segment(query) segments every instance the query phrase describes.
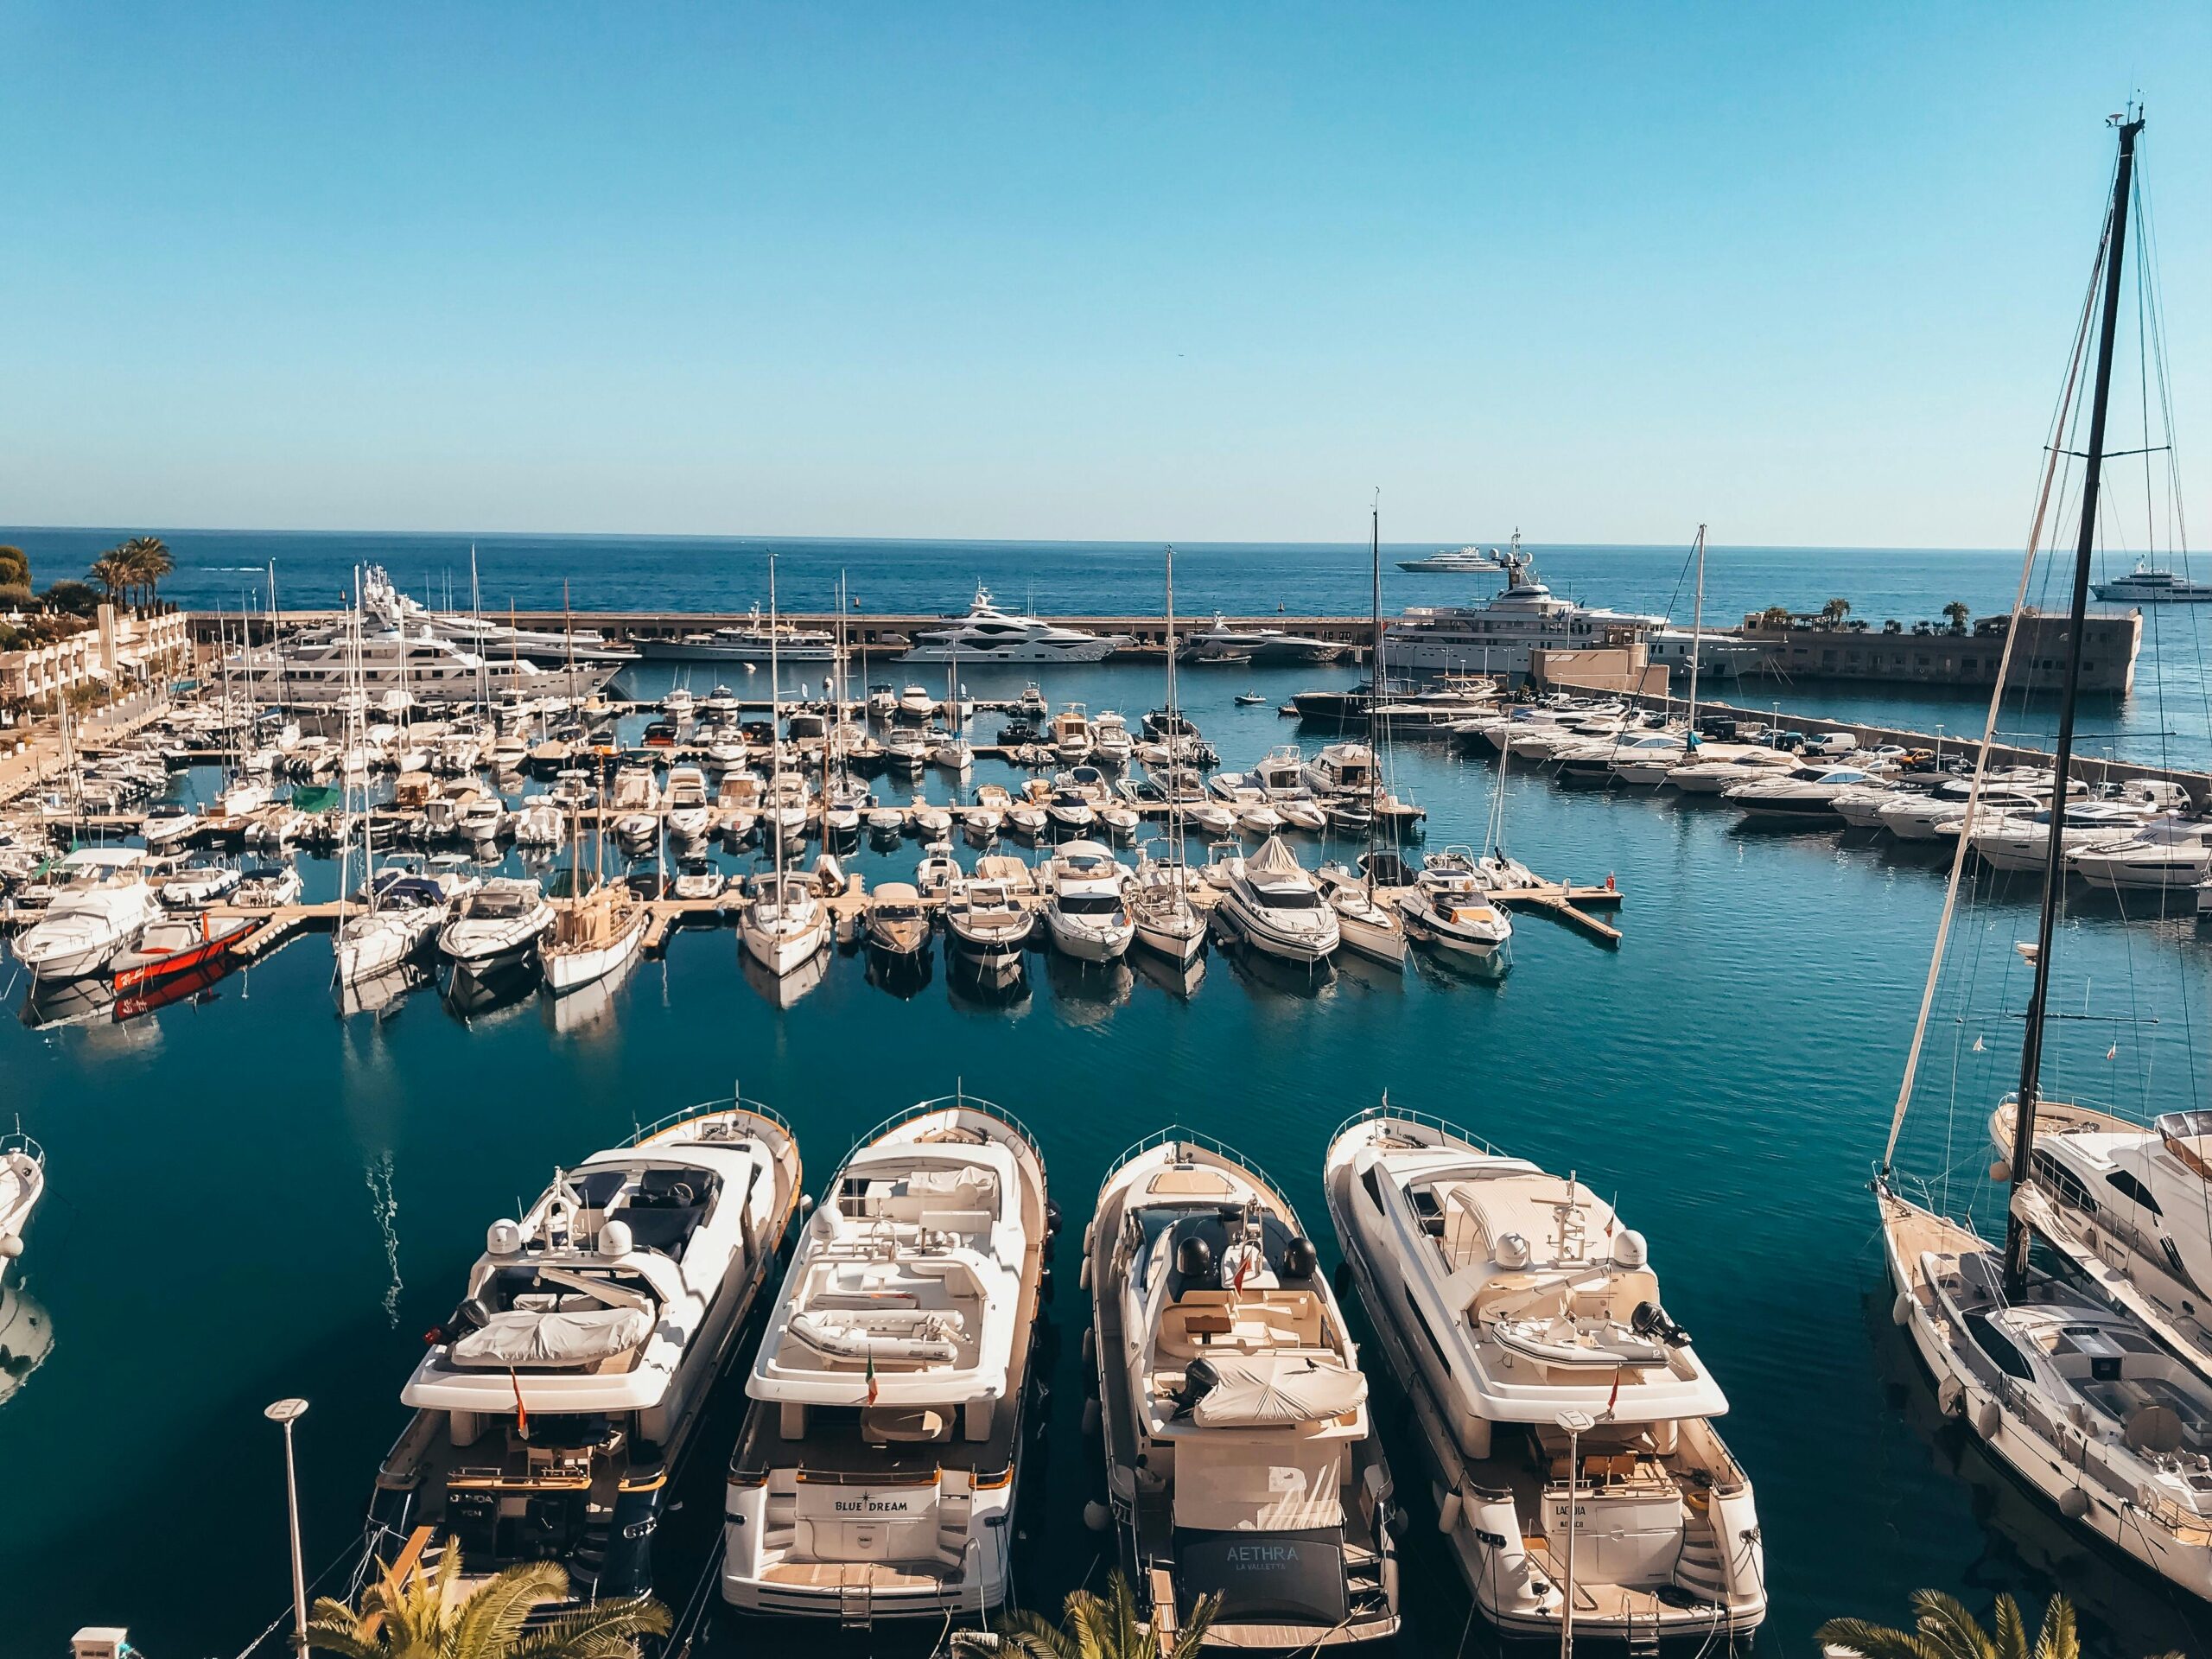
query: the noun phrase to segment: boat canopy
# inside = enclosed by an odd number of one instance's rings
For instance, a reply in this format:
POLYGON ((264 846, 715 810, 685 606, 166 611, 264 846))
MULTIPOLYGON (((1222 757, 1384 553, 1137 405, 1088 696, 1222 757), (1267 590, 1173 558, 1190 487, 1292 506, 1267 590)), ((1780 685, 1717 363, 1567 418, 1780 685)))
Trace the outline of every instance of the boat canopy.
POLYGON ((1276 1353, 1210 1359, 1217 1380, 1192 1408, 1192 1419, 1200 1427, 1279 1427, 1328 1421, 1357 1410, 1367 1398, 1364 1375, 1311 1355, 1276 1353))

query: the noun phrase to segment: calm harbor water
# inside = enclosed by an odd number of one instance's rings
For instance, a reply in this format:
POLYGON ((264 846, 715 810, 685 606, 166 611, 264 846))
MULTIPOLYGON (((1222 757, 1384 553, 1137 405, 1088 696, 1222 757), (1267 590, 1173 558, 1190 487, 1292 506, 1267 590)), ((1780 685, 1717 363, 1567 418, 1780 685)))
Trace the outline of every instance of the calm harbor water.
MULTIPOLYGON (((1512 973, 1495 984, 1416 963, 1400 978, 1350 963, 1312 979, 1211 955, 1195 988, 1033 956, 1021 995, 988 1002, 945 973, 894 995, 844 957, 787 1010, 776 1007, 741 969, 734 932, 687 930, 605 1000, 556 1007, 534 995, 464 1014, 426 985, 374 1015, 334 1012, 327 941, 308 937, 193 1000, 128 1021, 0 1022, 5 1108, 47 1145, 54 1185, 21 1268, 56 1333, 53 1354, 0 1408, 12 1502, 0 1510, 0 1652, 52 1655, 81 1623, 124 1623, 151 1659, 238 1653, 284 1606, 281 1447, 259 1408, 284 1394, 312 1401, 298 1441, 310 1573, 353 1537, 423 1331, 448 1312, 488 1221, 529 1200, 552 1170, 672 1109, 739 1088, 792 1119, 816 1191, 855 1136, 901 1105, 960 1086, 1014 1110, 1040 1135, 1057 1200, 1079 1224, 1107 1165, 1128 1141, 1179 1120, 1236 1145, 1283 1182, 1333 1262, 1317 1173, 1330 1130, 1383 1092, 1610 1192, 1650 1242, 1670 1311, 1693 1332, 1732 1395, 1724 1431, 1758 1489, 1774 1606, 1759 1650, 1802 1656, 1821 1618, 1844 1611, 1901 1621, 1910 1588, 2075 1597, 2099 1655, 2212 1649, 2212 1621, 2068 1533, 1943 1424, 1888 1320, 1866 1179, 1881 1148, 1943 890, 1940 868, 1897 848, 1742 830, 1733 811, 1670 798, 1578 792, 1516 773, 1505 782, 1507 842, 1545 873, 1621 883, 1626 944, 1614 953, 1535 918, 1518 925, 1512 973)), ((2078 898, 2065 917, 2047 1080, 2133 1113, 2205 1103, 2206 937, 2187 914, 2160 918, 2078 898)), ((2012 1082, 2035 893, 2018 880, 1967 895, 1900 1163, 1967 1203, 1978 1188, 1987 1109, 2012 1082)), ((1082 1439, 1075 1224, 1063 1234, 1051 1433, 1024 1475, 1022 1591, 1043 1605, 1104 1569, 1079 1516, 1095 1454, 1082 1439)), ((1186 676, 1185 701, 1232 767, 1298 734, 1271 707, 1314 673, 1244 670, 1186 676)), ((1478 839, 1497 779, 1489 763, 1410 743, 1399 747, 1397 784, 1429 809, 1428 846, 1478 839)), ((1424 1515, 1408 1542, 1407 1653, 1489 1650, 1424 1515)), ((1105 666, 1065 672, 1046 691, 1135 715, 1159 701, 1156 671, 1105 666)), ((663 1592, 681 1600, 683 1540, 710 1529, 731 1420, 695 1462, 663 1592)), ((1864 554, 1845 570, 1802 574, 1789 599, 1941 582, 1864 554)), ((957 603, 976 569, 938 552, 927 603, 957 603)), ((855 860, 871 881, 910 874, 918 847, 855 860)), ((2011 581, 2004 556, 1959 555, 1960 570, 1985 569, 1993 608, 2011 581)), ((718 1649, 774 1652, 814 1638, 781 1631, 766 1646, 718 1624, 718 1649)), ((900 562, 875 573, 870 601, 887 609, 912 577, 900 562)), ((975 696, 1010 696, 1021 677, 969 676, 975 696)), ((1627 605, 1667 597, 1591 583, 1591 596, 1627 605)), ((1412 1447, 1387 1411, 1384 1433, 1408 1472, 1412 1447)), ((334 870, 307 860, 312 892, 333 890, 334 870)))

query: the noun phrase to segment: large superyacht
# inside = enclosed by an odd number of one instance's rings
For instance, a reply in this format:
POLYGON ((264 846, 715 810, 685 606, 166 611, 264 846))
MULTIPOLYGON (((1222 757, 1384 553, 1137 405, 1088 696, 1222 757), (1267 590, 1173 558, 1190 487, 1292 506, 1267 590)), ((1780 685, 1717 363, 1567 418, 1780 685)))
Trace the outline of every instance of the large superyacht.
POLYGON ((1053 625, 1031 615, 1010 613, 997 606, 988 588, 979 585, 967 615, 945 619, 948 626, 916 631, 911 648, 899 660, 903 663, 1011 662, 1031 664, 1054 662, 1090 663, 1101 661, 1128 640, 1122 636, 1098 636, 1053 625))
POLYGON ((1480 606, 1409 607, 1386 628, 1382 646, 1382 673, 1482 674, 1516 680, 1530 673, 1532 649, 1585 649, 1605 645, 1610 637, 1624 632, 1643 637, 1667 626, 1665 617, 1588 607, 1556 594, 1538 576, 1531 556, 1521 551, 1516 536, 1514 545, 1498 556, 1509 578, 1506 588, 1480 606))
POLYGON ((1645 1243, 1586 1184, 1494 1153, 1452 1125, 1385 1106, 1354 1116, 1334 1137, 1325 1160, 1325 1190, 1342 1248, 1382 1344, 1406 1386, 1441 1500, 1439 1520, 1483 1612, 1508 1635, 1558 1637, 1570 1582, 1574 1634, 1641 1644, 1752 1630, 1767 1611, 1763 1543, 1751 1484, 1713 1427, 1726 1398, 1688 1336, 1665 1313, 1645 1243))
POLYGON ((391 1560, 425 1528, 430 1549, 455 1543, 472 1574, 542 1559, 563 1563, 576 1596, 604 1599, 652 1590, 651 1541, 707 1401, 801 1200, 802 1166, 791 1128, 770 1109, 746 1101, 683 1113, 563 1170, 520 1220, 495 1220, 455 1312, 435 1331, 401 1395, 416 1413, 378 1471, 368 1520, 372 1551, 391 1560))
POLYGON ((1026 1128, 988 1103, 957 1096, 922 1103, 872 1132, 845 1160, 806 1225, 745 1387, 751 1402, 728 1478, 722 1587, 727 1602, 749 1611, 815 1617, 852 1629, 882 1620, 986 1617, 1008 1598, 1017 1482, 1049 1243, 1054 1226, 1041 1154, 1026 1128))
POLYGON ((1091 1294, 1109 1511, 1123 1562, 1163 1649, 1202 1597, 1222 1599, 1203 1640, 1209 1647, 1303 1652, 1389 1637, 1400 1623, 1391 1474, 1368 1408, 1368 1383, 1331 1286, 1290 1205, 1266 1177, 1230 1149, 1179 1127, 1138 1144, 1109 1170, 1084 1244, 1084 1276, 1091 1294))

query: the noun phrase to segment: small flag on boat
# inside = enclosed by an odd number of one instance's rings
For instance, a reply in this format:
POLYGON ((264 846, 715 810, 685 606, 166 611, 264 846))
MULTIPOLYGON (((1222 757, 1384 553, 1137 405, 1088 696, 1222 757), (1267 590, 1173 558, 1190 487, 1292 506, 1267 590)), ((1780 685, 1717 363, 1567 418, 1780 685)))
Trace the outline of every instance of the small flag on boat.
POLYGON ((2108 1049, 2105 1058, 2109 1061, 2116 1059, 2117 1052, 2116 1040, 2108 1049))
POLYGON ((1231 1287, 1235 1292, 1241 1293, 1248 1270, 1252 1260, 1253 1252, 1248 1249, 1240 1254, 1231 1287))
POLYGON ((1620 1389, 1623 1372, 1620 1368, 1617 1368, 1611 1388, 1604 1414, 1606 1418, 1610 1419, 1616 1407, 1620 1389))
POLYGON ((871 1354, 867 1360, 866 1372, 867 1391, 867 1404, 872 1407, 877 1402, 880 1393, 880 1383, 871 1354))
POLYGON ((529 1437, 529 1429, 527 1411, 519 1386, 518 1376, 513 1369, 510 1367, 510 1375, 517 1408, 518 1437, 526 1441, 529 1437))
POLYGON ((1974 1040, 1971 1052, 1978 1053, 1986 1052, 1984 1041, 1979 1034, 1974 1040))

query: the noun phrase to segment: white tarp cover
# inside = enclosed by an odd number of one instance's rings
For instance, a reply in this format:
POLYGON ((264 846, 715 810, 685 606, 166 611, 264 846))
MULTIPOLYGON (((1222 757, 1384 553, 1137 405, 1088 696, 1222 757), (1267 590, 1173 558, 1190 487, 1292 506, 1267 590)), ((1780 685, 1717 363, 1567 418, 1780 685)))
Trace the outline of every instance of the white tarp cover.
POLYGON ((601 1307, 572 1311, 512 1310, 493 1314, 488 1323, 458 1339, 451 1347, 451 1360, 457 1366, 490 1368, 556 1365, 577 1366, 597 1363, 633 1348, 649 1334, 652 1325, 652 1315, 639 1308, 601 1307))
POLYGON ((1260 849, 1245 861, 1245 870, 1248 876, 1296 876, 1304 874, 1303 867, 1280 835, 1270 835, 1260 849))
POLYGON ((1281 1426, 1324 1421, 1354 1410, 1366 1399, 1364 1376, 1309 1356, 1263 1354, 1249 1357, 1210 1357, 1220 1380, 1193 1408, 1192 1419, 1200 1427, 1281 1426))
POLYGON ((1227 1434, 1184 1436, 1177 1441, 1173 1505, 1176 1527, 1210 1530, 1277 1532, 1331 1528, 1344 1523, 1340 1500, 1346 1442, 1275 1435, 1227 1434))

